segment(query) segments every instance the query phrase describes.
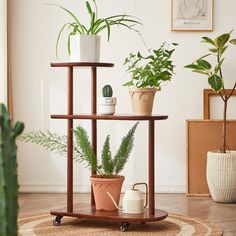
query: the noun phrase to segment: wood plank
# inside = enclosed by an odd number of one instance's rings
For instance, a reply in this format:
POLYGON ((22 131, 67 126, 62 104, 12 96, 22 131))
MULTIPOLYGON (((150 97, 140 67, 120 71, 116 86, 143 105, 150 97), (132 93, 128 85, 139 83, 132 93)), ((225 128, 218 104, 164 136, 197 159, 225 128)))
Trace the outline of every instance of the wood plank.
POLYGON ((114 65, 113 63, 109 63, 95 62, 97 63, 89 62, 60 62, 56 63, 51 63, 51 67, 113 67, 114 65))
POLYGON ((169 214, 165 211, 157 209, 155 210, 154 214, 150 214, 148 208, 146 208, 143 214, 126 214, 120 211, 96 211, 95 207, 90 205, 91 204, 80 204, 82 203, 74 205, 74 211, 72 212, 67 212, 66 208, 60 209, 55 211, 51 211, 51 214, 57 216, 69 216, 73 217, 98 219, 103 220, 107 220, 119 222, 148 222, 157 221, 165 219, 168 215, 169 214))
POLYGON ((166 115, 161 115, 145 116, 141 116, 130 114, 131 115, 127 114, 121 115, 122 114, 109 115, 105 115, 89 114, 71 115, 59 115, 55 114, 50 116, 53 119, 85 119, 104 120, 165 120, 169 117, 166 115))

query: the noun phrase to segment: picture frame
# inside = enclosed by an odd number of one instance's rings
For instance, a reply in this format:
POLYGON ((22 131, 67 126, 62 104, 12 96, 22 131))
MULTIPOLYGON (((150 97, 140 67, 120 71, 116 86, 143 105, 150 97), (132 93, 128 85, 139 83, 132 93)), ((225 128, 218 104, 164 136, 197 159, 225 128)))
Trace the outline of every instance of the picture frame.
POLYGON ((174 31, 213 31, 213 16, 214 4, 214 0, 171 0, 171 30, 174 31))

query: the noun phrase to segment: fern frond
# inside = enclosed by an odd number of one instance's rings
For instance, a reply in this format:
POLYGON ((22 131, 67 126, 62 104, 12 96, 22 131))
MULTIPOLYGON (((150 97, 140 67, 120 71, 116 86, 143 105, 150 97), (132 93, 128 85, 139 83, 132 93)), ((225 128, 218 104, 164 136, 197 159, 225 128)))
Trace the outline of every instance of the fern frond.
POLYGON ((104 172, 105 175, 112 175, 114 167, 111 153, 110 148, 110 138, 109 134, 106 138, 106 139, 103 146, 102 153, 102 158, 101 156, 102 164, 102 168, 104 172))
POLYGON ((137 122, 131 129, 125 137, 123 137, 121 144, 115 156, 113 161, 114 165, 114 171, 116 175, 120 173, 123 170, 124 166, 128 159, 132 149, 133 148, 134 134, 136 130, 137 126, 139 122, 137 122))
POLYGON ((88 135, 85 129, 80 126, 79 126, 73 131, 76 139, 77 144, 80 148, 81 151, 83 155, 80 160, 82 162, 93 171, 97 171, 97 159, 95 154, 89 141, 88 135))
MULTIPOLYGON (((30 143, 34 143, 39 145, 48 150, 58 154, 62 156, 66 156, 67 152, 67 138, 65 135, 61 135, 54 133, 52 133, 49 131, 44 132, 40 131, 31 131, 33 132, 24 133, 18 137, 18 140, 30 143)), ((82 157, 82 153, 78 150, 80 149, 76 146, 76 143, 74 143, 73 148, 73 159, 78 160, 82 157)))

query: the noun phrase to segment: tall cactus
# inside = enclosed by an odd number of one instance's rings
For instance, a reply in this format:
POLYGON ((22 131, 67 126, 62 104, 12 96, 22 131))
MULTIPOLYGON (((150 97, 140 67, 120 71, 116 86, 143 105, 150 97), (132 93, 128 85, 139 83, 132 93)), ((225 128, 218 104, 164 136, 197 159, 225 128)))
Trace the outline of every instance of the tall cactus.
POLYGON ((24 128, 24 124, 18 121, 12 128, 9 114, 4 104, 0 104, 0 236, 17 236, 17 226, 18 204, 18 192, 17 169, 16 151, 17 147, 15 141, 17 136, 21 134, 24 128))
POLYGON ((112 97, 113 93, 112 87, 109 85, 105 85, 102 89, 103 98, 104 97, 112 97))

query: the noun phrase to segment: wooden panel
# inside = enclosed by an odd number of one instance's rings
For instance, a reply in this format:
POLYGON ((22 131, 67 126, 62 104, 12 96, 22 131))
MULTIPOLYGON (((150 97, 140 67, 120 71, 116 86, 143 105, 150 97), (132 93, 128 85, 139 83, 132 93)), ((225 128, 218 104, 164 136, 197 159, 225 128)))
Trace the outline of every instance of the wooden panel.
MULTIPOLYGON (((213 90, 209 89, 204 89, 203 94, 203 119, 210 119, 210 97, 213 96, 220 96, 219 93, 215 93, 213 90)), ((230 95, 232 91, 231 89, 225 89, 225 94, 230 95)), ((234 90, 232 95, 235 96, 236 96, 236 90, 234 90)))
MULTIPOLYGON (((206 176, 206 169, 207 151, 220 149, 222 140, 221 135, 223 127, 221 120, 187 120, 187 128, 186 126, 187 134, 187 196, 196 195, 200 195, 204 196, 209 194, 209 190, 207 185, 206 176)), ((227 122, 227 138, 228 142, 227 143, 230 148, 236 150, 236 120, 232 120, 227 122)))

